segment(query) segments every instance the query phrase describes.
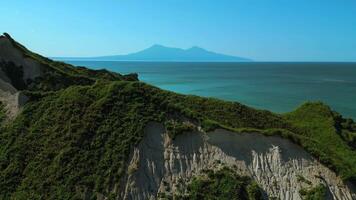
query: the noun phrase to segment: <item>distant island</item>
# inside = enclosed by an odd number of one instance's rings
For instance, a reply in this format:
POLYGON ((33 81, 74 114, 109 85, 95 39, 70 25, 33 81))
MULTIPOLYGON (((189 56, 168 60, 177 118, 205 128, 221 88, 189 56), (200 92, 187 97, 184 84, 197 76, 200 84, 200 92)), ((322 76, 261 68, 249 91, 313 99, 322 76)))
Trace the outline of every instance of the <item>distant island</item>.
POLYGON ((95 57, 53 57, 53 59, 60 60, 85 60, 108 61, 170 61, 193 62, 248 62, 253 60, 241 57, 226 55, 209 51, 199 47, 192 47, 188 49, 175 48, 158 45, 153 45, 153 46, 135 53, 124 55, 101 56, 95 57))

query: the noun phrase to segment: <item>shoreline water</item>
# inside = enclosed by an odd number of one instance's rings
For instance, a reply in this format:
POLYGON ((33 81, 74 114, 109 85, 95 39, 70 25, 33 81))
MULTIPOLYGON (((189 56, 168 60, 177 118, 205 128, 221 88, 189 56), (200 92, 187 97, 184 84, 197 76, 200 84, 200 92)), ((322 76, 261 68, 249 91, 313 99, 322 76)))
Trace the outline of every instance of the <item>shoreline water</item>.
POLYGON ((257 108, 270 110, 274 112, 281 113, 292 111, 302 103, 308 101, 320 101, 324 102, 332 107, 332 109, 340 113, 344 116, 356 119, 356 106, 353 102, 356 98, 356 63, 340 62, 237 62, 165 62, 138 62, 106 61, 64 61, 68 63, 79 66, 86 66, 95 69, 99 69, 103 68, 120 73, 138 73, 140 80, 164 89, 184 94, 190 94, 208 97, 212 97, 230 101, 236 101, 257 108))

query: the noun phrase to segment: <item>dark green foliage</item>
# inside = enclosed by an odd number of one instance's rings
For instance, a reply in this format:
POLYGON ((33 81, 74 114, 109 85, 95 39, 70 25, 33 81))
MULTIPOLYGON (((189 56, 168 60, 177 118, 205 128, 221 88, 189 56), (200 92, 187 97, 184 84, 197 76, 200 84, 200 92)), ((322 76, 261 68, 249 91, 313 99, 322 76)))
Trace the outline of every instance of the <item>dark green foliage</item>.
POLYGON ((188 194, 180 196, 178 194, 177 199, 181 199, 198 200, 204 199, 209 200, 255 200, 262 199, 261 189, 259 188, 257 184, 248 177, 244 176, 240 176, 230 169, 226 167, 217 171, 210 170, 206 170, 203 175, 199 176, 193 178, 187 187, 188 194))
POLYGON ((302 182, 307 184, 310 185, 312 184, 311 181, 307 180, 304 176, 300 175, 297 175, 297 180, 298 182, 302 182))
POLYGON ((130 80, 136 80, 132 77, 135 75, 126 75, 124 76, 116 73, 112 73, 105 70, 99 70, 97 71, 84 68, 75 68, 73 66, 63 63, 53 61, 45 64, 49 65, 43 69, 44 74, 28 84, 27 90, 34 91, 54 91, 66 88, 70 86, 81 85, 91 85, 98 81, 107 81, 130 80), (74 68, 73 70, 62 70, 67 68, 74 68))
POLYGON ((286 122, 285 122, 281 116, 272 113, 268 111, 254 109, 236 102, 229 102, 216 99, 212 98, 204 98, 196 96, 186 95, 188 96, 173 94, 168 98, 172 101, 177 103, 183 107, 184 109, 188 109, 192 111, 197 115, 219 123, 229 127, 240 128, 254 128, 258 129, 277 128, 283 128, 287 126, 286 122))
POLYGON ((247 188, 248 199, 252 200, 256 200, 263 199, 262 195, 263 197, 261 190, 262 192, 262 190, 255 181, 251 181, 247 186, 246 190, 247 188))
POLYGON ((321 103, 306 103, 296 110, 285 115, 286 120, 296 127, 295 132, 306 137, 301 138, 301 145, 309 152, 330 168, 337 172, 343 178, 352 180, 356 175, 356 152, 351 149, 343 140, 337 132, 335 125, 334 114, 329 107, 321 103))
POLYGON ((166 121, 165 125, 167 132, 171 139, 174 139, 177 135, 188 132, 192 132, 196 130, 196 129, 195 125, 189 122, 182 122, 175 120, 169 120, 167 121, 166 121))
POLYGON ((17 66, 12 62, 7 62, 4 61, 0 62, 0 70, 2 70, 11 81, 11 83, 16 89, 21 90, 25 89, 26 87, 26 85, 22 77, 23 77, 23 71, 21 66, 17 66))
MULTIPOLYGON (((240 104, 213 99, 190 96, 179 95, 172 93, 168 100, 178 102, 178 105, 193 114, 201 123, 203 129, 209 131, 218 128, 223 128, 238 132, 256 132, 268 135, 279 135, 292 141, 300 145, 327 166, 337 172, 344 180, 355 180, 356 172, 356 152, 349 147, 344 141, 338 132, 336 127, 335 114, 329 107, 319 102, 313 103, 306 103, 294 111, 283 115, 279 115, 266 111, 256 110, 240 104)), ((348 130, 342 128, 340 130, 348 130)))
POLYGON ((356 122, 355 122, 351 119, 346 119, 344 118, 339 114, 335 112, 333 112, 334 119, 335 123, 335 127, 337 131, 345 142, 351 147, 355 150, 356 148, 356 122))
POLYGON ((118 183, 126 168, 125 166, 131 147, 139 142, 143 135, 143 130, 148 121, 164 121, 170 117, 166 115, 183 115, 203 124, 210 123, 212 128, 233 126, 232 130, 243 132, 259 131, 265 134, 279 134, 292 140, 298 138, 297 142, 314 155, 345 178, 352 178, 355 174, 355 153, 349 148, 335 131, 333 127, 333 118, 329 116, 330 110, 322 104, 306 104, 292 113, 282 116, 262 111, 256 111, 263 114, 253 115, 254 109, 243 107, 244 112, 239 113, 239 104, 213 100, 211 108, 207 105, 210 100, 193 96, 186 96, 164 91, 140 82, 132 82, 120 81, 116 82, 99 81, 91 86, 74 86, 56 92, 36 93, 29 95, 33 100, 28 103, 21 114, 0 133, 0 181, 0 189, 4 195, 15 197, 23 195, 35 198, 42 197, 47 199, 72 197, 83 191, 87 191, 87 195, 94 195, 99 192, 106 196, 113 195, 114 183, 118 183), (253 121, 260 121, 265 128, 255 127, 253 121), (201 105, 206 105, 209 112, 203 112, 201 105), (276 123, 267 118, 277 119, 276 123), (222 111, 225 103, 227 110, 222 111), (201 116, 200 112, 206 113, 201 116))
POLYGON ((4 37, 6 37, 12 44, 17 49, 22 52, 23 56, 33 59, 36 62, 40 64, 41 68, 42 75, 38 77, 33 80, 23 80, 23 66, 16 66, 12 62, 6 63, 0 63, 0 67, 5 69, 5 72, 9 77, 16 88, 21 90, 25 89, 33 91, 50 91, 63 89, 72 85, 91 85, 95 83, 95 81, 101 80, 112 81, 124 80, 129 81, 138 81, 137 74, 123 75, 105 70, 91 70, 84 67, 75 67, 66 63, 62 62, 54 61, 32 52, 11 38, 10 34, 4 33, 4 37))
POLYGON ((0 127, 5 120, 6 118, 6 113, 4 105, 0 100, 0 127))
POLYGON ((152 99, 146 96, 150 94, 143 85, 137 82, 113 82, 109 84, 96 84, 92 86, 76 86, 49 95, 37 102, 28 103, 22 112, 13 123, 8 125, 0 136, 0 186, 0 190, 5 197, 16 197, 25 196, 31 199, 43 198, 48 199, 65 199, 78 195, 77 189, 88 191, 90 196, 97 193, 110 194, 125 171, 125 163, 131 147, 139 141, 143 133, 143 129, 148 121, 160 121, 159 109, 152 99))
POLYGON ((356 150, 356 132, 351 132, 347 130, 341 130, 339 133, 342 138, 349 146, 353 148, 353 150, 356 150))
POLYGON ((301 195, 303 200, 324 200, 326 196, 326 193, 327 189, 324 185, 320 184, 319 185, 310 189, 303 189, 299 191, 300 195, 301 195))
POLYGON ((219 123, 209 119, 206 119, 202 121, 202 124, 201 124, 204 130, 205 131, 207 132, 212 131, 218 128, 222 128, 219 123))

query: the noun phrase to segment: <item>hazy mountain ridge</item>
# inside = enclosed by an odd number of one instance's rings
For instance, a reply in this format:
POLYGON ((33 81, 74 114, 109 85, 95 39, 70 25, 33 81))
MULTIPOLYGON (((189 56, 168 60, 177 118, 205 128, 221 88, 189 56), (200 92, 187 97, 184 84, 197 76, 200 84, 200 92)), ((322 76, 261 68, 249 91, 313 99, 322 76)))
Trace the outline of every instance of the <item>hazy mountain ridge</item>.
POLYGON ((192 47, 188 49, 174 48, 156 44, 148 48, 138 52, 125 55, 102 56, 98 57, 55 57, 55 59, 64 60, 86 60, 109 61, 169 61, 192 62, 248 62, 253 60, 246 58, 227 55, 222 54, 209 51, 199 47, 192 47))

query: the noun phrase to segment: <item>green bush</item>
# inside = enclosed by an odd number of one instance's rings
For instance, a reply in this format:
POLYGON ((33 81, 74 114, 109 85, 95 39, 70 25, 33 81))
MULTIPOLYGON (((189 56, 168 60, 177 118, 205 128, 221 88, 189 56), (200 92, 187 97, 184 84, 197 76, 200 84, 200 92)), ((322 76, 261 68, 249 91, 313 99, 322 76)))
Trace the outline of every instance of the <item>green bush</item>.
POLYGON ((25 89, 26 88, 26 84, 24 80, 23 79, 23 71, 22 66, 16 66, 13 62, 9 62, 1 61, 0 64, 0 70, 2 70, 11 81, 11 83, 16 89, 21 90, 25 89))
POLYGON ((203 129, 203 130, 207 132, 212 131, 218 128, 221 128, 221 126, 218 122, 208 119, 206 119, 202 121, 202 125, 201 125, 203 129))
POLYGON ((182 122, 175 120, 169 120, 165 122, 165 127, 167 132, 171 139, 175 139, 176 136, 184 133, 196 131, 196 129, 195 125, 189 122, 182 122))
POLYGON ((315 103, 306 103, 294 111, 285 115, 285 119, 295 127, 294 131, 299 134, 305 136, 301 141, 301 146, 313 155, 328 167, 340 174, 343 179, 352 181, 352 177, 355 177, 356 173, 356 152, 352 150, 350 146, 348 146, 338 133, 335 124, 334 114, 329 107, 319 102, 315 103))
POLYGON ((113 82, 109 84, 104 83, 91 86, 77 86, 46 95, 39 100, 28 103, 24 108, 22 113, 0 133, 0 189, 5 196, 16 198, 22 195, 26 195, 30 198, 38 199, 35 195, 47 199, 61 199, 76 194, 76 187, 81 186, 94 193, 110 194, 126 170, 125 165, 131 147, 139 142, 143 135, 145 125, 150 121, 159 120, 159 107, 145 97, 148 93, 134 82, 113 82))
POLYGON ((262 197, 261 190, 255 182, 248 177, 244 176, 240 176, 230 169, 225 167, 216 171, 210 170, 206 170, 202 175, 194 177, 187 186, 187 194, 183 195, 177 195, 176 198, 178 199, 201 200, 199 199, 216 200, 232 200, 236 199, 247 200, 256 200, 263 199, 262 197))
POLYGON ((301 195, 303 200, 323 200, 325 199, 327 190, 326 186, 319 184, 319 185, 310 189, 303 189, 299 191, 300 195, 301 195))
POLYGON ((6 118, 6 112, 4 104, 0 101, 0 127, 5 120, 6 118))

